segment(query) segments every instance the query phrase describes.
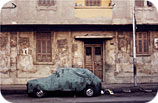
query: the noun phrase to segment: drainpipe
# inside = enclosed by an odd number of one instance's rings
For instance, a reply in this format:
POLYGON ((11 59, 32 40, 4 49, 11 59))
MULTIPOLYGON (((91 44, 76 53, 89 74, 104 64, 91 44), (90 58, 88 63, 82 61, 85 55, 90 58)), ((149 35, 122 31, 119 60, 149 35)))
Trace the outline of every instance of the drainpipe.
POLYGON ((132 11, 133 21, 133 72, 134 78, 133 76, 134 82, 134 86, 137 86, 136 77, 136 72, 137 74, 136 69, 136 45, 135 40, 136 42, 135 38, 136 28, 136 23, 135 19, 136 21, 135 16, 135 0, 133 0, 133 4, 132 2, 133 6, 132 9, 133 13, 132 11))

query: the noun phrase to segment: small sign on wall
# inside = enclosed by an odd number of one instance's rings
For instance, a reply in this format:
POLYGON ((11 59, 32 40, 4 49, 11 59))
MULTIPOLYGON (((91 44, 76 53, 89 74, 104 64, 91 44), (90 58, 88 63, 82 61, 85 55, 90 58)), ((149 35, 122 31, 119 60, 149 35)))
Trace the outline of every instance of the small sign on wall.
POLYGON ((154 38, 154 48, 158 50, 158 37, 156 38, 154 38))

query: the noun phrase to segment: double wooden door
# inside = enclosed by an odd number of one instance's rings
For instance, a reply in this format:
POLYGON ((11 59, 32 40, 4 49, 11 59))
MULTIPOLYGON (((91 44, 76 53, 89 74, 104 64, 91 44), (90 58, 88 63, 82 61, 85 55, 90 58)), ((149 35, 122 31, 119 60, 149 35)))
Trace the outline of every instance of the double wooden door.
POLYGON ((103 52, 102 45, 103 44, 85 44, 85 68, 87 68, 100 78, 102 81, 103 77, 103 54, 102 50, 103 52))

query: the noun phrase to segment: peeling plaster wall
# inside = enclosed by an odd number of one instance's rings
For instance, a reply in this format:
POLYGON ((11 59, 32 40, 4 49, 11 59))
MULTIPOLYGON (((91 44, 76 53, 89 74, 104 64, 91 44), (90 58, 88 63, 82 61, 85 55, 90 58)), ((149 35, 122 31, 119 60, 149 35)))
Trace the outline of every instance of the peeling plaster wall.
POLYGON ((6 78, 4 77, 9 77, 9 73, 8 72, 10 69, 10 48, 9 50, 10 46, 8 40, 9 42, 9 33, 8 32, 2 33, 0 31, 0 62, 1 60, 0 65, 0 73, 1 79, 6 78))
POLYGON ((115 37, 111 40, 107 40, 106 43, 106 47, 104 51, 106 56, 105 61, 106 61, 105 64, 105 79, 104 79, 106 83, 115 83, 116 81, 115 74, 114 76, 115 68, 115 62, 116 56, 115 58, 116 54, 115 47, 117 44, 116 45, 115 40, 116 42, 115 37))
MULTIPOLYGON (((118 45, 116 45, 117 50, 116 57, 116 66, 114 74, 115 74, 115 78, 117 81, 117 83, 133 83, 133 59, 131 49, 132 48, 129 41, 130 39, 130 33, 126 32, 121 32, 123 33, 118 33, 117 38, 118 45)), ((140 83, 145 83, 158 82, 158 68, 157 70, 158 62, 157 60, 158 56, 158 51, 154 49, 153 45, 154 37, 158 37, 158 32, 150 32, 150 36, 149 51, 149 55, 143 56, 137 56, 137 82, 140 83)))
POLYGON ((84 46, 84 42, 80 40, 75 40, 75 36, 84 35, 87 33, 85 32, 72 32, 73 43, 72 44, 72 54, 73 62, 72 60, 73 64, 72 62, 73 65, 71 66, 76 67, 80 67, 78 68, 84 67, 84 48, 83 50, 84 46))
POLYGON ((64 32, 60 31, 57 32, 52 32, 52 39, 51 37, 52 45, 52 63, 45 63, 47 64, 42 63, 38 63, 36 60, 36 36, 35 32, 15 32, 1 33, 0 38, 0 43, 1 49, 0 54, 1 60, 2 58, 0 65, 0 73, 2 78, 1 83, 2 84, 25 84, 28 80, 36 78, 45 77, 49 76, 50 75, 59 68, 62 67, 72 67, 71 44, 72 46, 71 37, 71 32, 67 31, 64 32))
MULTIPOLYGON (((117 32, 95 31, 55 31, 51 33, 52 47, 52 63, 42 64, 36 62, 36 32, 0 32, 0 59, 1 61, 0 66, 1 84, 25 84, 28 80, 42 77, 46 77, 50 75, 60 67, 75 67, 84 68, 84 41, 75 39, 75 36, 83 36, 88 34, 90 36, 97 36, 101 35, 112 36, 114 37, 111 39, 105 39, 103 43, 103 83, 133 83, 133 60, 131 50, 131 44, 130 40, 131 36, 129 32, 117 32)), ((158 38, 158 32, 150 32, 150 54, 146 56, 141 56, 137 57, 137 79, 138 83, 147 83, 158 82, 158 60, 157 62, 158 54, 158 50, 154 46, 154 38, 158 38)))
POLYGON ((55 48, 54 47, 54 52, 53 56, 54 54, 54 60, 53 58, 54 64, 54 68, 57 69, 61 67, 72 67, 71 58, 71 50, 70 52, 71 48, 71 40, 70 42, 71 38, 71 32, 67 31, 68 32, 55 32, 54 35, 54 42, 55 40, 54 44, 55 48))

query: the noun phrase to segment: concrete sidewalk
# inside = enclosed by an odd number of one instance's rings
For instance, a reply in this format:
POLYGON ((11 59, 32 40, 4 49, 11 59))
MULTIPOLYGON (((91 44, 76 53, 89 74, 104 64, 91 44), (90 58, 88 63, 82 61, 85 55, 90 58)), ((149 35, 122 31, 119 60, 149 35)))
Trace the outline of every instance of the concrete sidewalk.
MULTIPOLYGON (((113 91, 115 93, 123 93, 138 92, 157 92, 158 90, 158 83, 146 84, 148 83, 144 84, 144 83, 142 84, 137 84, 137 86, 135 86, 132 84, 102 84, 102 86, 104 90, 109 89, 113 91)), ((1 93, 4 94, 23 94, 27 93, 26 90, 26 85, 1 85, 1 93)))

